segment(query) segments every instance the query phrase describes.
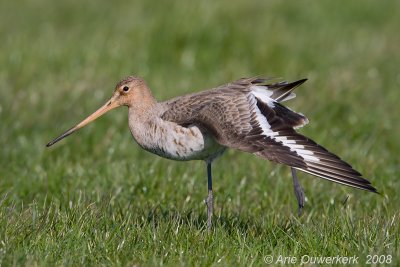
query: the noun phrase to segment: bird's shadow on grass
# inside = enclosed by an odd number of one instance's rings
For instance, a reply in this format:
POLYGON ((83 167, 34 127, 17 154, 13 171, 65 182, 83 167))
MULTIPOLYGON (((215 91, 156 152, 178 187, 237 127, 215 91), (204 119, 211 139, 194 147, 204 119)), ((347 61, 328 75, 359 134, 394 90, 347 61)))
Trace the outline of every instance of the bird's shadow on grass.
MULTIPOLYGON (((257 235, 261 235, 271 231, 286 232, 294 229, 301 225, 297 218, 293 217, 284 218, 284 216, 278 220, 271 220, 257 216, 245 215, 238 213, 231 213, 227 214, 219 214, 213 216, 213 231, 218 230, 222 230, 228 234, 241 233, 250 233, 257 235)), ((195 210, 180 211, 176 209, 168 209, 164 207, 157 206, 147 210, 143 224, 150 225, 154 228, 158 228, 162 225, 169 225, 171 229, 175 229, 178 227, 185 227, 194 230, 208 232, 207 225, 207 216, 205 213, 195 210)))

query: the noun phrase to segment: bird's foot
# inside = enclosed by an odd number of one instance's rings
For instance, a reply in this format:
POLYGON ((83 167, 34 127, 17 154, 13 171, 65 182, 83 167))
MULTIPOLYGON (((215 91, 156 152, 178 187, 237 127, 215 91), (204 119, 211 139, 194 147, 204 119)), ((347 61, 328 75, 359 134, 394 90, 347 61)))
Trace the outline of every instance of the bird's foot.
POLYGON ((299 182, 297 176, 296 171, 293 167, 292 169, 292 173, 294 190, 298 204, 298 216, 301 216, 303 207, 304 207, 305 203, 305 196, 304 191, 299 182))
POLYGON ((212 225, 213 207, 213 192, 210 190, 206 199, 205 198, 205 203, 207 207, 207 227, 208 231, 211 231, 212 225))
POLYGON ((298 209, 298 216, 301 216, 302 214, 302 210, 304 206, 304 204, 300 204, 299 202, 298 209))

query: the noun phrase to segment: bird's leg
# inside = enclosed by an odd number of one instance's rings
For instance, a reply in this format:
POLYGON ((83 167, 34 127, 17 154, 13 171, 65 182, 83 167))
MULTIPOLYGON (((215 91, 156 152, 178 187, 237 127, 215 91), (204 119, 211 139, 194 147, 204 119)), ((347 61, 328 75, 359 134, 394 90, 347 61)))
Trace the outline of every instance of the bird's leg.
POLYGON ((207 206, 207 217, 208 215, 207 222, 207 228, 210 232, 212 225, 213 207, 213 199, 212 182, 211 163, 212 162, 207 162, 207 167, 208 185, 208 195, 205 201, 205 202, 207 206))
POLYGON ((292 175, 293 181, 294 190, 298 203, 298 215, 300 216, 302 212, 302 208, 304 207, 305 203, 305 196, 304 191, 300 184, 299 183, 297 176, 296 170, 293 168, 291 168, 292 175))

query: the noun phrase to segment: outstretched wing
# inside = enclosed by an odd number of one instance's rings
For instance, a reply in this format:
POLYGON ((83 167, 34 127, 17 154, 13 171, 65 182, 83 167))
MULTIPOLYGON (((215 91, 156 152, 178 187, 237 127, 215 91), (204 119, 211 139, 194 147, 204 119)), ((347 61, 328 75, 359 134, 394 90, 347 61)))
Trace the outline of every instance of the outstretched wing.
POLYGON ((288 101, 296 96, 292 91, 299 86, 308 79, 303 79, 293 82, 289 83, 286 81, 282 81, 274 83, 272 82, 277 79, 267 78, 253 77, 251 78, 243 78, 228 84, 225 84, 215 89, 222 89, 227 88, 239 90, 245 90, 250 89, 255 92, 259 91, 262 94, 266 94, 272 99, 278 102, 288 101))
POLYGON ((229 147, 254 154, 278 163, 285 164, 300 170, 328 180, 365 190, 376 192, 374 187, 347 163, 310 139, 298 133, 293 129, 305 125, 308 121, 306 117, 283 106, 279 102, 293 97, 292 90, 306 80, 302 80, 292 83, 283 82, 275 84, 267 84, 265 79, 255 78, 251 79, 244 79, 207 91, 174 99, 166 103, 168 108, 162 117, 166 120, 173 121, 182 125, 197 124, 209 130, 220 144, 229 147))

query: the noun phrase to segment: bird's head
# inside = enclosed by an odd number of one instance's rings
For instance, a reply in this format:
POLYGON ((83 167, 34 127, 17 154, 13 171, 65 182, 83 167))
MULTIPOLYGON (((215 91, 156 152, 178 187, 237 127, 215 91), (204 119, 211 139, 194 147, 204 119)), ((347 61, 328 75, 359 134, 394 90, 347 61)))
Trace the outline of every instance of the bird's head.
POLYGON ((85 126, 109 111, 120 106, 126 106, 131 107, 136 106, 145 108, 154 103, 154 100, 151 93, 144 80, 140 78, 132 76, 129 76, 121 81, 116 85, 115 90, 111 98, 101 107, 82 121, 46 145, 47 147, 51 146, 66 137, 70 135, 79 129, 85 126))
POLYGON ((116 85, 114 93, 112 97, 109 101, 109 103, 116 103, 113 105, 119 106, 123 105, 126 106, 131 107, 153 102, 153 98, 149 89, 146 83, 143 79, 133 76, 129 76, 121 81, 116 85))

